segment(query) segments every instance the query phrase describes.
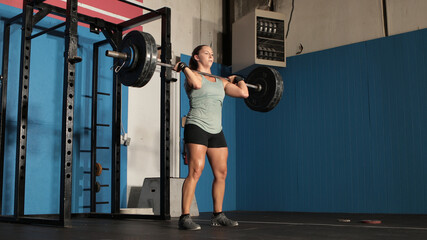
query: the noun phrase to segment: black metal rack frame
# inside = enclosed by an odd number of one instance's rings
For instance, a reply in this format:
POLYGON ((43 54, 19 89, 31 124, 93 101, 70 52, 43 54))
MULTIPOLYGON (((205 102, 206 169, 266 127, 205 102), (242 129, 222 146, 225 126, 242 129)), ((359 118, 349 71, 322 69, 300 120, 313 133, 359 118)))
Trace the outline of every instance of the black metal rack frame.
POLYGON ((171 63, 171 44, 170 40, 171 26, 171 10, 166 7, 157 10, 153 10, 120 0, 134 6, 140 7, 151 12, 117 24, 78 13, 78 0, 67 0, 66 9, 61 8, 44 3, 45 0, 23 0, 23 12, 5 22, 4 31, 3 58, 2 74, 0 78, 1 84, 0 151, 0 221, 23 223, 32 223, 71 227, 71 206, 73 143, 73 125, 75 74, 75 64, 82 60, 77 54, 78 35, 77 30, 79 21, 90 25, 91 32, 97 33, 102 32, 106 40, 94 44, 92 91, 91 156, 91 198, 90 213, 83 215, 91 217, 134 218, 170 219, 170 82, 173 81, 170 68, 161 67, 161 119, 160 194, 161 203, 160 215, 120 214, 120 138, 121 108, 121 84, 116 73, 113 73, 112 112, 112 152, 111 175, 111 213, 96 213, 95 181, 94 168, 96 161, 96 128, 98 124, 96 120, 96 104, 97 94, 103 94, 97 92, 98 66, 98 50, 101 45, 109 43, 115 51, 121 43, 123 31, 156 20, 161 19, 161 61, 165 63, 171 63), (52 31, 65 25, 65 40, 62 127, 61 144, 60 205, 59 214, 41 215, 28 215, 24 213, 27 131, 30 57, 31 53, 31 40, 41 35, 52 31), (10 33, 10 26, 20 20, 22 21, 22 27, 18 107, 15 182, 14 216, 3 216, 1 212, 2 203, 5 135, 8 69, 10 33), (52 14, 65 17, 65 22, 32 35, 33 27, 48 14, 52 14), (36 14, 32 14, 35 9, 39 10, 36 14))

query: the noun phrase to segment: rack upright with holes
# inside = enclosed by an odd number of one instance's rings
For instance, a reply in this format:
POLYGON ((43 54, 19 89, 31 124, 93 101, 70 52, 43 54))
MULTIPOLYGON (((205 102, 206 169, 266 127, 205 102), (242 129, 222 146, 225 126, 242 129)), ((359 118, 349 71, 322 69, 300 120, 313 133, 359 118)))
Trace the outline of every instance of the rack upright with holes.
MULTIPOLYGON (((4 29, 3 54, 3 62, 1 80, 1 95, 0 142, 0 207, 2 203, 5 135, 5 119, 7 94, 8 67, 10 32, 10 26, 21 21, 22 25, 19 88, 16 155, 14 212, 13 216, 5 216, 0 212, 0 221, 66 226, 71 226, 71 196, 72 182, 74 103, 75 64, 82 60, 77 55, 78 33, 78 22, 82 22, 90 25, 91 32, 97 33, 102 32, 107 40, 93 44, 94 57, 93 64, 92 113, 96 113, 98 66, 98 50, 100 46, 109 43, 114 51, 120 46, 123 31, 156 20, 161 19, 161 62, 170 64, 171 58, 171 44, 170 40, 171 24, 171 10, 166 7, 157 10, 153 10, 124 0, 119 1, 150 11, 148 13, 118 24, 114 24, 101 19, 77 13, 78 0, 67 0, 65 9, 44 3, 45 0, 23 0, 23 9, 22 13, 6 21, 4 29), (59 214, 49 215, 26 215, 24 211, 25 177, 27 133, 29 78, 29 72, 31 48, 31 40, 41 35, 57 29, 65 25, 65 43, 64 66, 62 120, 60 190, 60 205, 59 214), (65 17, 65 22, 32 35, 33 27, 48 14, 52 14, 65 17), (38 10, 37 14, 33 14, 34 10, 38 10)), ((172 80, 171 69, 162 67, 160 75, 161 79, 161 123, 160 190, 161 208, 160 215, 120 214, 120 158, 121 84, 116 74, 113 72, 112 115, 112 134, 111 197, 111 212, 106 214, 96 213, 96 202, 95 191, 91 191, 90 210, 89 217, 170 219, 170 84, 172 80)), ((97 123, 96 114, 92 114, 91 129, 91 189, 95 188, 95 181, 94 170, 96 162, 96 129, 97 123)))

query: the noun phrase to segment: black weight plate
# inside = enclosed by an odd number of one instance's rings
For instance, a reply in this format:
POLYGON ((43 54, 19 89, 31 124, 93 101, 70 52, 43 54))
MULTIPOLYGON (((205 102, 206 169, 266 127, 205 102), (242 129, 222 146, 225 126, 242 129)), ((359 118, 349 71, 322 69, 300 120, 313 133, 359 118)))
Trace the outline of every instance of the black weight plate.
POLYGON ((118 72, 118 76, 121 83, 126 86, 138 87, 142 87, 147 84, 150 80, 155 71, 157 58, 157 47, 154 39, 149 33, 137 31, 131 31, 125 36, 119 49, 120 52, 133 52, 133 58, 126 61, 134 62, 132 64, 126 65, 118 72))
POLYGON ((154 73, 157 66, 156 61, 157 63, 157 46, 154 38, 150 34, 146 33, 144 35, 147 44, 146 45, 147 54, 145 58, 147 63, 148 63, 148 67, 145 69, 145 73, 143 73, 134 86, 135 87, 142 87, 146 85, 151 79, 154 73))
POLYGON ((262 89, 260 92, 255 89, 249 87, 249 97, 245 99, 246 105, 251 109, 255 111, 263 112, 267 112, 273 109, 279 102, 282 96, 283 90, 283 81, 279 72, 273 68, 269 67, 258 67, 252 71, 246 79, 246 83, 257 85, 261 85, 262 89))

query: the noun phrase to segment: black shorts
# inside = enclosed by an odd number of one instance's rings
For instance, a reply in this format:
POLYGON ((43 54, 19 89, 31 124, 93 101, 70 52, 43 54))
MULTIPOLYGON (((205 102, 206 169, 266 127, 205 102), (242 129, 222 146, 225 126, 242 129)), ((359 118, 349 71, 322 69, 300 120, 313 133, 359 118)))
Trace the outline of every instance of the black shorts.
POLYGON ((184 130, 184 140, 186 144, 189 143, 200 144, 208 147, 209 148, 216 148, 227 147, 225 137, 222 130, 220 133, 215 134, 211 134, 205 131, 196 125, 192 124, 186 124, 184 130))

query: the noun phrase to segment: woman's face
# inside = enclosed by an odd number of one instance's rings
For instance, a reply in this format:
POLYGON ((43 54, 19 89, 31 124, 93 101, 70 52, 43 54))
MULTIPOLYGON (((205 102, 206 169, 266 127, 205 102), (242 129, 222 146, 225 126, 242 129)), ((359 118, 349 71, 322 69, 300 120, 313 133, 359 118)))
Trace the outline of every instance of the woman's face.
POLYGON ((208 46, 203 46, 200 50, 198 55, 196 55, 194 56, 198 63, 206 67, 210 67, 209 68, 212 66, 214 60, 213 53, 212 49, 208 46))

